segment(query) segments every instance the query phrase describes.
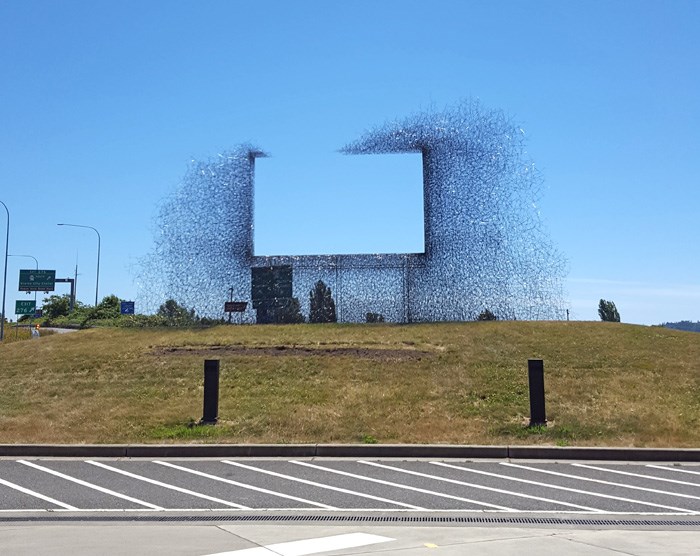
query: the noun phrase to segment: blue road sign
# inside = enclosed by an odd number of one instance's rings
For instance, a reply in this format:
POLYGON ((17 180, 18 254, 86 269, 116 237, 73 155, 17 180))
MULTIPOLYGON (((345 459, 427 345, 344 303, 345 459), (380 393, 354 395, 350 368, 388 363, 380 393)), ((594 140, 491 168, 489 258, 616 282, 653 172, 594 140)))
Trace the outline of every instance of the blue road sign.
POLYGON ((134 314, 135 312, 135 302, 131 301, 121 301, 120 304, 120 313, 123 314, 134 314))

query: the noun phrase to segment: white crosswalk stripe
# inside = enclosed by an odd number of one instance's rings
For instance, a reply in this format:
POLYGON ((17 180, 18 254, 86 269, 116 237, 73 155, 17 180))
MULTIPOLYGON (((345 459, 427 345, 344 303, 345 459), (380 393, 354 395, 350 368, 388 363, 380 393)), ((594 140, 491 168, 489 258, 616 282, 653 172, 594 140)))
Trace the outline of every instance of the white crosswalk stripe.
MULTIPOLYGON (((638 500, 625 497, 620 497, 602 493, 577 489, 544 483, 524 480, 515 478, 510 478, 510 480, 528 482, 555 489, 568 490, 573 492, 584 493, 593 496, 611 499, 670 510, 689 513, 695 513, 687 508, 682 508, 638 500)), ((618 484, 569 474, 505 462, 501 464, 511 467, 573 479, 598 483, 608 486, 621 486, 618 484)))
POLYGON ((227 506, 247 510, 251 509, 251 508, 229 501, 210 496, 187 489, 159 481, 146 477, 125 471, 96 461, 88 460, 85 462, 119 474, 162 487, 171 490, 190 495, 195 497, 204 499, 227 506))
POLYGON ((387 503, 406 508, 417 510, 425 510, 425 508, 402 502, 375 496, 365 493, 334 486, 284 474, 282 474, 232 461, 226 460, 223 463, 270 475, 305 484, 342 493, 387 503))
POLYGON ((296 541, 292 541, 264 546, 207 555, 208 556, 303 556, 359 547, 380 543, 389 542, 396 539, 377 535, 364 533, 349 533, 339 535, 296 541))
POLYGON ((182 471, 200 476, 220 482, 263 493, 295 501, 325 509, 334 510, 338 508, 310 500, 251 485, 216 476, 211 474, 184 467, 160 460, 156 460, 154 463, 176 469, 182 471))
POLYGON ((312 460, 254 459, 239 460, 187 459, 183 462, 175 460, 123 460, 33 459, 0 459, 0 521, 13 512, 79 512, 83 513, 126 512, 257 512, 289 510, 308 513, 448 512, 546 515, 559 514, 700 516, 700 466, 689 464, 664 465, 605 463, 515 463, 511 461, 467 462, 463 461, 316 459, 312 460))
POLYGON ((114 491, 73 477, 34 463, 23 460, 18 460, 18 463, 28 466, 41 471, 61 478, 100 492, 129 501, 156 510, 164 510, 164 508, 114 491))

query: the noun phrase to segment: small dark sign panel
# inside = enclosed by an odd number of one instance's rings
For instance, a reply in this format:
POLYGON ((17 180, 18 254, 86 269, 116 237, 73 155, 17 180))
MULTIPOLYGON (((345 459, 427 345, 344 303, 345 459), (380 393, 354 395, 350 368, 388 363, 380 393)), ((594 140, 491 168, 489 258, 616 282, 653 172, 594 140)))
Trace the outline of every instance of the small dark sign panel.
POLYGON ((120 313, 123 314, 129 314, 133 315, 135 312, 135 302, 131 301, 121 301, 120 304, 120 313))
POLYGON ((225 302, 225 312, 244 312, 247 308, 248 302, 243 302, 231 301, 229 302, 225 302))

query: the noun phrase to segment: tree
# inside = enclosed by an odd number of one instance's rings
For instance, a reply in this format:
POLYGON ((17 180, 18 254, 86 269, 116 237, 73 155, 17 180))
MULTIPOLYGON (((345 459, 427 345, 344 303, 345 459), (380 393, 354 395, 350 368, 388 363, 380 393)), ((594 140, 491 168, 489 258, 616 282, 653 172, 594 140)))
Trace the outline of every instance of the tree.
POLYGON ((286 298, 277 309, 277 322, 281 324, 296 324, 305 322, 305 318, 301 311, 301 307, 298 298, 294 297, 295 298, 286 298))
POLYGON ((310 308, 309 321, 312 323, 322 323, 337 322, 336 306, 332 296, 331 289, 325 285, 323 281, 319 280, 310 292, 310 308))
POLYGON ((172 297, 159 307, 157 314, 158 315, 165 318, 169 326, 184 326, 194 324, 198 321, 194 309, 189 310, 178 304, 172 297))
POLYGON ((105 296, 99 304, 90 312, 90 319, 96 319, 94 320, 119 318, 120 314, 120 300, 116 295, 112 294, 111 295, 105 296))
POLYGON ((44 317, 50 319, 55 319, 62 316, 68 316, 70 305, 70 294, 64 294, 62 295, 52 295, 48 298, 44 298, 42 306, 43 314, 44 317))
POLYGON ((614 302, 600 299, 598 311, 601 321, 608 322, 620 322, 620 316, 618 311, 615 306, 614 302))
POLYGON ((678 322, 671 322, 663 323, 661 326, 672 329, 687 331, 696 332, 700 332, 700 321, 696 322, 686 321, 680 321, 678 322))

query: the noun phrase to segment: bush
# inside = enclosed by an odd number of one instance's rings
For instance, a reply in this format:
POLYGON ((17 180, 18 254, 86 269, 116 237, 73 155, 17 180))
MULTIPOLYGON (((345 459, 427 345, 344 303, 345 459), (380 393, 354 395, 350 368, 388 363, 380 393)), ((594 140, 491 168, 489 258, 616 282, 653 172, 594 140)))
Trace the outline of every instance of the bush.
POLYGON ((121 301, 117 296, 112 294, 103 298, 97 307, 91 309, 87 320, 93 320, 114 319, 120 317, 121 301))
POLYGON ((476 320, 479 321, 493 321, 498 320, 498 317, 492 312, 488 309, 484 309, 477 317, 476 320))
POLYGON ((366 322, 369 323, 381 323, 385 322, 385 319, 383 315, 378 313, 369 312, 367 313, 366 314, 366 322))
POLYGON ((157 315, 165 319, 166 326, 190 326, 199 322, 194 309, 188 309, 178 304, 172 297, 159 307, 157 315))
MULTIPOLYGON (((44 298, 42 305, 43 314, 43 318, 50 320, 56 319, 60 317, 65 317, 69 315, 70 303, 70 294, 64 294, 62 295, 52 295, 48 298, 44 298)), ((81 303, 76 301, 74 311, 85 309, 85 306, 81 303)))

